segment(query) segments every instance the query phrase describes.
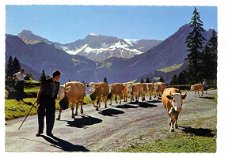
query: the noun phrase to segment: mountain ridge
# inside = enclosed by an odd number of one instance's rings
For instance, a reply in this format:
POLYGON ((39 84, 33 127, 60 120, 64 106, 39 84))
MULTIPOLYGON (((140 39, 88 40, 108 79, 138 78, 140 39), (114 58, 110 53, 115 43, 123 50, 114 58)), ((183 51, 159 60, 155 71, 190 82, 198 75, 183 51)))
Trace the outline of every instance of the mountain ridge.
MULTIPOLYGON (((188 34, 191 30, 190 26, 187 24, 181 27, 174 33, 156 46, 152 47, 144 53, 136 55, 130 58, 123 58, 119 56, 110 56, 103 60, 96 61, 89 59, 84 56, 76 55, 71 55, 60 49, 57 49, 55 43, 48 44, 44 42, 40 42, 31 44, 26 44, 22 39, 17 36, 10 35, 6 35, 6 57, 12 56, 16 56, 22 63, 36 71, 41 73, 43 68, 47 74, 51 74, 54 69, 59 69, 63 72, 62 79, 62 83, 70 80, 90 82, 92 81, 95 82, 103 81, 104 77, 108 78, 109 83, 120 82, 125 82, 133 80, 137 80, 141 76, 145 77, 147 73, 148 75, 159 69, 173 65, 179 63, 183 63, 188 53, 186 47, 185 41, 188 34)), ((211 30, 206 31, 202 34, 208 40, 211 35, 211 30)), ((168 75, 166 79, 171 79, 168 75)), ((119 54, 115 52, 117 55, 119 54)), ((173 73, 169 73, 170 75, 173 73)))
POLYGON ((102 35, 96 34, 89 34, 83 39, 79 39, 69 43, 63 44, 56 42, 52 42, 45 38, 39 36, 32 33, 32 31, 27 30, 23 30, 22 32, 17 35, 22 39, 22 40, 28 44, 35 44, 39 42, 44 42, 48 44, 53 44, 56 48, 64 51, 68 53, 68 54, 85 56, 86 57, 90 59, 95 61, 98 60, 104 60, 111 57, 116 56, 114 57, 130 58, 136 55, 141 54, 148 50, 152 47, 160 43, 162 41, 156 40, 148 40, 144 39, 136 41, 126 41, 123 39, 118 38, 113 36, 102 35))

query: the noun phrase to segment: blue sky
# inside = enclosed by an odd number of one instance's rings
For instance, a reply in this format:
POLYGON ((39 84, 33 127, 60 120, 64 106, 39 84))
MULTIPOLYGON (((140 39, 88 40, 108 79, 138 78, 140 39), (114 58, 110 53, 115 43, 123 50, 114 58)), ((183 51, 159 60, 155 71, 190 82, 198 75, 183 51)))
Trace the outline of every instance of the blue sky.
MULTIPOLYGON (((115 36, 120 38, 129 39, 155 39, 164 40, 178 30, 179 27, 190 22, 194 6, 126 6, 87 6, 57 5, 6 5, 6 33, 16 35, 23 30, 30 30, 34 33, 55 42, 66 43, 72 42, 78 39, 83 39, 90 33, 96 33, 98 34, 115 36)), ((202 6, 197 8, 200 13, 201 19, 203 21, 205 29, 214 28, 217 32, 217 7, 210 7, 202 6)))

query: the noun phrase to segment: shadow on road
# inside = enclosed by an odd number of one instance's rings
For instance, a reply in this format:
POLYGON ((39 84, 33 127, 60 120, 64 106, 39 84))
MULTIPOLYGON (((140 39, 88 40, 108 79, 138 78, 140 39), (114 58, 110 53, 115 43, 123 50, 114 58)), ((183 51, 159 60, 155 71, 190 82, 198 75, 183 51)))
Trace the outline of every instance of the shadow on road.
POLYGON ((146 102, 153 103, 161 103, 161 100, 150 100, 146 102))
POLYGON ((139 107, 146 108, 157 107, 157 105, 148 103, 149 102, 139 102, 138 105, 139 103, 139 107))
POLYGON ((202 96, 202 97, 199 98, 206 99, 215 99, 215 97, 202 96))
POLYGON ((40 137, 42 137, 47 141, 52 144, 51 146, 61 149, 64 151, 78 151, 87 152, 90 151, 83 146, 79 145, 75 145, 69 142, 54 136, 52 137, 51 138, 43 135, 40 137))
MULTIPOLYGON (((157 105, 153 104, 150 103, 158 103, 162 102, 157 100, 153 100, 151 101, 141 102, 139 101, 131 102, 128 104, 125 104, 125 105, 129 106, 129 104, 130 104, 134 105, 138 105, 138 107, 146 108, 157 107, 157 105)), ((133 106, 130 105, 132 108, 133 106)))
POLYGON ((185 127, 186 126, 178 126, 182 128, 181 130, 186 133, 188 134, 192 134, 198 136, 212 137, 216 134, 212 133, 212 130, 208 129, 200 128, 193 128, 189 126, 185 127))
POLYGON ((114 116, 119 114, 123 114, 125 112, 123 111, 122 111, 114 109, 108 108, 110 109, 106 109, 102 111, 98 112, 98 113, 103 115, 106 116, 114 116))
POLYGON ((125 109, 132 108, 138 108, 135 106, 133 106, 129 104, 125 104, 123 105, 119 105, 115 107, 117 108, 121 108, 125 109))
POLYGON ((80 128, 85 128, 87 126, 99 123, 103 122, 102 121, 101 119, 92 117, 90 116, 81 116, 81 118, 76 118, 72 121, 67 121, 68 125, 67 126, 75 127, 80 128))

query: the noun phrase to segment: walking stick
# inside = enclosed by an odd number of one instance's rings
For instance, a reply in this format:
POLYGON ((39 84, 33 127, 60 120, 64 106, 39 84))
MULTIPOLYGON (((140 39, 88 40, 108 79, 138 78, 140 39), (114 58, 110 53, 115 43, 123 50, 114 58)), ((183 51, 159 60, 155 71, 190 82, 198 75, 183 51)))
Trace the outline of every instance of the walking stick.
POLYGON ((30 113, 32 109, 35 105, 36 102, 34 102, 28 113, 21 124, 18 129, 19 130, 23 124, 30 113))

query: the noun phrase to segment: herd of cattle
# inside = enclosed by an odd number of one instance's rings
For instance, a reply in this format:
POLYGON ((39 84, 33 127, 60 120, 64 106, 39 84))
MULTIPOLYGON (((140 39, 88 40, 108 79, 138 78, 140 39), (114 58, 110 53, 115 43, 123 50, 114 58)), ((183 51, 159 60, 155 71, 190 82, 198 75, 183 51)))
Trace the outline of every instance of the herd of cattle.
MULTIPOLYGON (((182 94, 180 90, 176 88, 166 88, 166 84, 161 82, 149 83, 133 83, 129 82, 125 83, 114 83, 109 86, 106 82, 102 82, 96 83, 92 82, 88 84, 84 84, 79 82, 68 82, 60 86, 58 96, 58 100, 61 100, 66 97, 71 104, 72 116, 73 119, 78 113, 78 107, 81 106, 81 114, 83 114, 83 101, 86 94, 86 90, 88 87, 90 97, 93 102, 93 106, 98 110, 101 105, 101 102, 104 102, 106 109, 107 107, 108 100, 110 100, 110 105, 112 105, 112 101, 114 97, 116 103, 118 103, 118 98, 121 105, 122 98, 125 103, 130 98, 130 102, 137 101, 138 103, 140 96, 142 101, 145 101, 147 95, 151 101, 153 95, 156 98, 161 97, 162 102, 164 106, 167 111, 170 118, 170 131, 174 131, 174 128, 178 128, 177 123, 178 116, 182 108, 183 101, 186 97, 188 93, 182 94)), ((191 90, 195 91, 195 95, 201 91, 203 96, 204 84, 196 84, 191 86, 191 90)), ((62 109, 60 105, 58 120, 60 120, 62 109)))

